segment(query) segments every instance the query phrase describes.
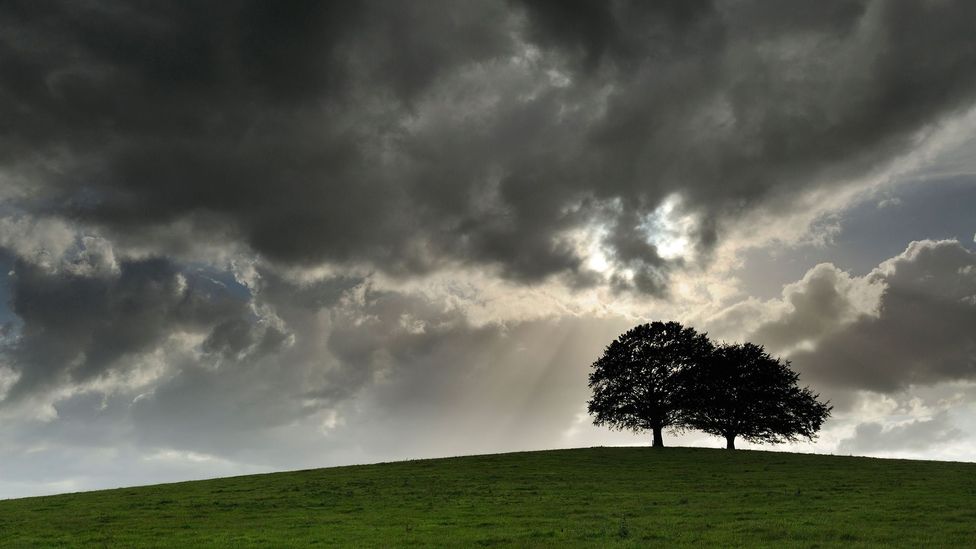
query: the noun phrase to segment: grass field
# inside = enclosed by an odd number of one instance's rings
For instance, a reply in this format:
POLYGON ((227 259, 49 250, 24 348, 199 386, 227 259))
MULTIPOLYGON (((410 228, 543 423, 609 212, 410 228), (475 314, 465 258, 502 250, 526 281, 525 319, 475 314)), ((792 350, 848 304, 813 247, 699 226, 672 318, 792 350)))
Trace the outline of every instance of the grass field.
POLYGON ((593 448, 466 457, 322 469, 0 501, 0 545, 17 547, 138 546, 344 546, 355 547, 422 546, 552 546, 629 547, 697 545, 742 546, 850 547, 886 545, 908 547, 976 547, 976 464, 875 459, 766 452, 675 448, 593 448))

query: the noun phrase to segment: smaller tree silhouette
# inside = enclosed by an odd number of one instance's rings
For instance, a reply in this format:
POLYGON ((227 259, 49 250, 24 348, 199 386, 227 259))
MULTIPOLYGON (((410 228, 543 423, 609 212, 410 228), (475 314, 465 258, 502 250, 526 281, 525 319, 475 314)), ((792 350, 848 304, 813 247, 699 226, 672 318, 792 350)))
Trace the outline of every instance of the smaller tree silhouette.
POLYGON ((813 440, 825 420, 829 417, 832 407, 819 401, 819 395, 797 385, 799 376, 785 363, 771 356, 760 346, 750 343, 718 346, 699 366, 687 371, 688 408, 683 420, 688 426, 726 439, 728 449, 734 449, 734 439, 739 437, 752 442, 780 443, 805 438, 813 440))
POLYGON ((634 327, 607 346, 602 356, 593 364, 589 380, 592 396, 588 404, 588 412, 594 416, 594 424, 608 426, 615 429, 653 432, 653 447, 663 447, 662 431, 666 428, 683 426, 682 415, 684 409, 682 384, 684 379, 682 373, 710 354, 712 345, 706 336, 675 322, 655 322, 634 327))

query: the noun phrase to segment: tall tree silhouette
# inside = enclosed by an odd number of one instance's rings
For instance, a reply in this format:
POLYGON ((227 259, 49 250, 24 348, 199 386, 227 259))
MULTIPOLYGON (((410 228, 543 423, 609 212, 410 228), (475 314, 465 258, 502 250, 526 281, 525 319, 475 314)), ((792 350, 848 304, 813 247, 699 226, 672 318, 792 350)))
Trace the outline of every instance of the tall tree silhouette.
POLYGON ((608 426, 615 429, 653 432, 653 447, 663 447, 662 431, 666 428, 683 426, 683 372, 710 355, 712 346, 706 336, 676 322, 654 322, 635 327, 620 336, 605 349, 603 355, 593 363, 589 379, 592 397, 588 404, 588 412, 594 416, 594 424, 608 426))
POLYGON ((739 437, 752 442, 785 442, 805 438, 813 440, 832 408, 828 403, 819 402, 819 395, 797 386, 798 374, 785 363, 771 356, 760 346, 750 343, 718 346, 702 363, 685 371, 684 398, 687 408, 682 415, 685 426, 726 438, 727 449, 734 449, 734 439, 739 437))

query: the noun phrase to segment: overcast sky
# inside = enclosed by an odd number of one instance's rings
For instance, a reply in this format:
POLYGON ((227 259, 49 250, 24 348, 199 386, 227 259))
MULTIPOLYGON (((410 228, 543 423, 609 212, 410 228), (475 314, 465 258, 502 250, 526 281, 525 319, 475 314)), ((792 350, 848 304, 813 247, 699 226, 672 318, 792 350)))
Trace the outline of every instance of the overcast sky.
MULTIPOLYGON (((647 444, 650 438, 594 428, 585 413, 588 367, 612 338, 639 322, 674 319, 724 341, 754 341, 787 360, 836 408, 816 443, 776 446, 783 450, 976 461, 976 15, 971 1, 662 1, 182 2, 86 0, 0 3, 0 497, 395 459, 594 445, 647 444)), ((723 441, 690 432, 664 443, 720 447, 723 441)))

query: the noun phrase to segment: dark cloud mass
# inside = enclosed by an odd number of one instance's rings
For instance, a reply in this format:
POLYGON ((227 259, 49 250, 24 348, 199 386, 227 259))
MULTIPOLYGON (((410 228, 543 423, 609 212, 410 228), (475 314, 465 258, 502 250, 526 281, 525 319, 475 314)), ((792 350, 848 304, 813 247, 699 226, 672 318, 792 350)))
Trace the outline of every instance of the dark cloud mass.
POLYGON ((77 384, 96 379, 115 368, 126 370, 139 354, 155 351, 168 337, 188 333, 211 333, 203 345, 209 351, 243 346, 251 336, 252 324, 246 300, 234 295, 208 278, 192 274, 185 275, 172 263, 162 258, 121 262, 117 273, 98 276, 68 272, 50 272, 25 262, 17 262, 12 272, 11 309, 19 318, 21 326, 13 342, 2 349, 19 378, 6 395, 7 402, 15 401, 26 394, 54 387, 62 383, 77 384))
MULTIPOLYGON (((903 253, 884 262, 863 278, 853 278, 829 264, 819 265, 785 292, 786 311, 758 326, 749 337, 788 354, 807 382, 837 390, 866 390, 881 393, 894 393, 914 387, 956 381, 976 381, 976 254, 954 240, 913 242, 903 253)), ((746 306, 727 310, 726 315, 756 314, 746 306)))
POLYGON ((511 279, 532 280, 567 272, 575 283, 594 283, 568 233, 594 221, 616 227, 604 242, 610 256, 637 273, 627 284, 652 293, 664 292, 668 268, 650 244, 634 244, 635 223, 673 192, 684 196, 684 209, 700 216, 696 236, 705 250, 716 241, 723 223, 761 207, 784 208, 797 193, 863 173, 904 151, 918 132, 972 103, 976 80, 971 2, 827 2, 790 4, 682 2, 462 2, 398 3, 5 2, 0 20, 0 109, 4 166, 32 177, 15 206, 80 221, 150 243, 178 221, 194 227, 184 239, 241 241, 273 261, 289 264, 362 263, 393 273, 427 272, 454 263, 494 266, 511 279))
POLYGON ((823 384, 862 388, 882 392, 891 392, 915 385, 929 385, 944 381, 976 380, 976 254, 953 241, 933 242, 914 242, 903 254, 884 263, 869 276, 885 284, 877 317, 866 316, 833 332, 818 343, 816 350, 797 353, 794 357, 795 363, 809 373, 807 379, 823 384))

